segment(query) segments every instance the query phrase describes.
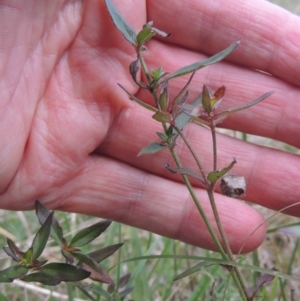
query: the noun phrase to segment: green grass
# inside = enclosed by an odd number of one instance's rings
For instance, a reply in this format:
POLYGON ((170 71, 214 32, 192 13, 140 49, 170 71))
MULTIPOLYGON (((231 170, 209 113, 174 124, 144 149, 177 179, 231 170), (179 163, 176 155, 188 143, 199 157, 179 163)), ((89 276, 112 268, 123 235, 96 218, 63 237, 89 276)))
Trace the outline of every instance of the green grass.
MULTIPOLYGON (((181 280, 173 281, 174 277, 198 262, 187 258, 193 255, 219 258, 217 253, 197 248, 154 234, 117 223, 113 223, 91 246, 83 250, 87 252, 112 244, 118 243, 120 239, 125 243, 118 253, 104 261, 102 265, 105 269, 110 269, 110 275, 116 282, 118 277, 130 272, 131 276, 128 286, 135 286, 130 296, 132 300, 179 301, 194 301, 198 300, 213 301, 210 292, 214 283, 214 294, 217 300, 240 300, 237 292, 224 267, 214 265, 181 280), (135 261, 117 264, 118 260, 124 261, 130 258, 149 255, 175 255, 186 255, 186 259, 156 259, 135 261)), ((299 268, 300 264, 299 231, 299 227, 284 228, 285 232, 277 230, 269 233, 263 245, 256 251, 242 258, 241 262, 269 268, 275 266, 282 272, 300 274, 299 268)), ((26 285, 18 280, 11 284, 0 284, 0 301, 34 301, 47 300, 51 301, 66 300, 70 301, 89 300, 76 286, 63 284, 56 287, 41 286, 35 283, 26 285)), ((5 235, 17 242, 21 248, 29 246, 38 228, 39 224, 34 212, 9 212, 0 210, 0 246, 6 246, 5 235)), ((267 285, 260 291, 258 300, 270 300, 285 301, 290 300, 291 288, 295 288, 295 300, 300 300, 300 283, 286 281, 275 277, 275 280, 267 285)), ((56 216, 61 223, 65 233, 72 234, 81 229, 100 220, 87 216, 67 213, 57 212, 56 216)), ((289 146, 267 139, 262 141, 258 138, 247 135, 246 139, 253 142, 294 152, 299 151, 289 146)), ((300 220, 279 214, 269 222, 269 229, 279 226, 299 221, 300 220)), ((300 15, 300 2, 295 0, 285 1, 272 1, 300 15)), ((43 254, 46 259, 53 261, 61 258, 58 248, 51 244, 43 254)), ((259 273, 243 270, 243 274, 247 280, 249 286, 254 285, 259 273)), ((2 250, 0 256, 0 269, 4 269, 12 263, 2 250)), ((258 207, 266 216, 270 216, 274 212, 258 207)), ((107 289, 107 285, 99 285, 99 289, 107 289)), ((245 138, 243 134, 237 134, 241 139, 245 138)), ((96 300, 105 300, 99 296, 96 300)))

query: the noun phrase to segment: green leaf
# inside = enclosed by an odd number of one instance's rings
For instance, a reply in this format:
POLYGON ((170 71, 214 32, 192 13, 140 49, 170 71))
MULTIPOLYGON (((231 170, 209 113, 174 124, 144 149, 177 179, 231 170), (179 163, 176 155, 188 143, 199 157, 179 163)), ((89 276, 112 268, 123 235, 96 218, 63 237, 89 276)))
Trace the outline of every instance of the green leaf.
POLYGON ((229 109, 226 110, 218 114, 217 115, 219 119, 219 116, 222 121, 227 115, 238 112, 239 111, 243 110, 255 105, 260 102, 262 101, 274 93, 274 91, 271 91, 264 94, 258 98, 252 101, 247 103, 240 106, 229 109))
POLYGON ((195 73, 196 72, 193 72, 190 77, 186 84, 174 99, 172 103, 172 107, 176 107, 177 105, 181 105, 185 102, 186 96, 187 98, 188 87, 191 81, 192 80, 195 73))
POLYGON ((97 294, 97 295, 102 296, 106 299, 104 300, 112 301, 116 301, 116 299, 112 296, 103 288, 101 286, 92 284, 90 288, 90 290, 97 294))
MULTIPOLYGON (((55 217, 53 217, 52 222, 52 226, 51 230, 50 235, 55 241, 58 245, 62 246, 63 245, 62 240, 63 242, 63 233, 62 229, 57 220, 55 217)), ((36 210, 36 214, 38 218, 41 225, 44 224, 45 221, 51 212, 44 206, 38 201, 36 201, 35 206, 36 210)))
POLYGON ((167 111, 169 104, 169 98, 168 85, 168 81, 164 81, 162 85, 161 86, 161 90, 159 100, 160 109, 165 112, 166 111, 167 111))
POLYGON ((81 247, 87 244, 96 238, 103 232, 105 231, 107 227, 111 224, 111 220, 106 220, 97 223, 78 232, 72 239, 69 246, 76 247, 81 247))
POLYGON ((44 284, 44 285, 55 286, 59 284, 60 284, 61 280, 54 278, 44 273, 40 272, 36 272, 36 273, 29 274, 22 278, 23 281, 28 282, 38 282, 44 284))
POLYGON ((200 69, 204 67, 209 65, 214 64, 222 60, 232 52, 238 46, 240 42, 234 42, 234 43, 224 50, 220 52, 205 60, 197 62, 179 69, 167 77, 168 80, 171 79, 182 76, 200 69))
POLYGON ((155 134, 157 134, 159 138, 160 138, 164 141, 167 141, 169 137, 167 137, 169 136, 164 133, 158 132, 155 134))
POLYGON ((51 229, 53 217, 54 212, 51 212, 35 236, 32 245, 32 250, 33 248, 32 256, 32 260, 36 260, 42 253, 45 247, 49 237, 51 229))
POLYGON ((167 145, 163 145, 157 142, 154 142, 152 143, 146 147, 141 150, 138 154, 138 156, 140 156, 146 154, 153 154, 157 152, 167 148, 168 147, 167 145))
POLYGON ((21 265, 21 261, 23 265, 32 265, 32 260, 33 262, 32 258, 33 250, 31 246, 26 252, 25 251, 24 257, 20 262, 21 265))
POLYGON ((88 254, 88 256, 92 258, 92 259, 98 263, 99 263, 105 259, 110 256, 120 248, 123 244, 124 243, 119 243, 117 244, 108 246, 108 247, 103 248, 99 250, 94 251, 88 254))
POLYGON ((222 169, 217 171, 213 171, 208 174, 207 178, 211 183, 215 183, 216 182, 222 177, 229 171, 231 170, 234 165, 235 164, 237 163, 235 158, 233 158, 233 161, 226 167, 222 169))
POLYGON ((192 267, 190 268, 185 271, 174 278, 174 281, 181 279, 190 275, 208 266, 211 266, 212 264, 211 262, 203 261, 192 267))
MULTIPOLYGON (((268 274, 264 274, 258 278, 256 282, 256 285, 253 291, 252 292, 250 297, 251 297, 253 301, 255 297, 256 296, 259 289, 268 282, 270 282, 274 280, 275 276, 273 275, 268 274)), ((277 271, 278 271, 277 269, 273 267, 272 270, 277 271)))
POLYGON ((136 102, 140 105, 148 110, 153 111, 151 112, 155 112, 158 110, 152 106, 147 104, 148 103, 145 103, 137 98, 126 90, 121 84, 117 84, 126 92, 130 99, 136 102))
POLYGON ((18 256, 13 253, 9 247, 3 247, 3 249, 7 255, 11 257, 14 261, 18 262, 20 260, 18 256))
POLYGON ((121 262, 120 263, 130 262, 137 261, 155 259, 182 259, 195 260, 199 261, 202 260, 216 264, 222 265, 233 266, 241 268, 246 270, 250 270, 256 272, 272 275, 288 280, 296 281, 300 283, 300 277, 295 277, 297 276, 290 275, 270 269, 261 268, 257 266, 247 264, 243 264, 238 262, 214 258, 200 256, 186 255, 150 255, 146 256, 141 256, 128 259, 121 262))
POLYGON ((153 80, 157 81, 165 75, 168 73, 164 72, 163 71, 163 70, 161 66, 160 65, 157 69, 152 71, 152 76, 153 80))
POLYGON ((143 29, 138 33, 137 37, 137 41, 139 48, 142 46, 153 37, 156 33, 147 23, 146 25, 144 25, 143 29))
POLYGON ((134 287, 129 287, 120 292, 119 293, 120 298, 124 298, 125 297, 129 294, 134 290, 134 287))
POLYGON ((52 277, 61 281, 71 282, 76 281, 80 281, 89 277, 91 273, 85 270, 66 263, 50 263, 40 268, 40 272, 52 277))
POLYGON ((161 111, 157 111, 152 117, 154 119, 160 122, 166 123, 170 123, 172 119, 172 115, 170 113, 161 111))
POLYGON ((106 6, 113 22, 117 29, 122 33, 126 40, 132 44, 134 46, 138 45, 137 44, 137 37, 135 31, 132 27, 122 16, 110 0, 104 0, 106 4, 106 6))
POLYGON ((6 247, 4 247, 4 251, 16 261, 18 262, 19 261, 23 259, 25 255, 25 253, 21 251, 11 239, 7 238, 8 248, 6 247))
POLYGON ((186 167, 173 168, 167 163, 165 163, 165 166, 170 172, 175 173, 180 173, 178 174, 189 176, 194 178, 201 182, 204 186, 205 184, 205 182, 203 178, 196 172, 191 169, 192 168, 186 167))
POLYGON ((0 282, 11 282, 15 279, 20 278, 27 274, 28 270, 29 269, 23 266, 13 266, 1 271, 0 272, 0 282))
POLYGON ((212 109, 212 103, 211 105, 212 97, 208 87, 205 85, 203 85, 202 96, 202 105, 204 109, 208 114, 211 113, 212 109))
POLYGON ((100 283, 114 284, 113 280, 112 280, 108 274, 94 259, 87 255, 81 254, 83 253, 72 252, 73 257, 81 261, 77 264, 85 270, 90 271, 91 273, 89 277, 91 279, 95 281, 102 282, 100 283))
MULTIPOLYGON (((183 112, 182 112, 176 117, 175 122, 176 126, 180 129, 183 129, 186 124, 191 120, 191 116, 188 114, 183 110, 183 112)), ((190 105, 192 109, 193 108, 202 103, 202 94, 190 105)))
POLYGON ((65 249, 61 249, 61 252, 64 257, 65 258, 67 263, 72 264, 73 264, 74 260, 74 259, 70 252, 66 251, 65 249))

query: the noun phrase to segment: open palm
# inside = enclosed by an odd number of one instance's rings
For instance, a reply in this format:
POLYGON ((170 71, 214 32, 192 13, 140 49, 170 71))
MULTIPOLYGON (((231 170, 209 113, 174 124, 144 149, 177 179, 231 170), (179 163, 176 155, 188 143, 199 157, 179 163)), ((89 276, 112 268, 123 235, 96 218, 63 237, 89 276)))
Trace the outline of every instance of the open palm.
MULTIPOLYGON (((171 162, 167 151, 155 156, 136 157, 140 149, 154 140, 160 128, 147 111, 131 102, 116 83, 121 83, 130 92, 147 101, 151 101, 146 91, 139 91, 128 74, 128 66, 135 58, 134 50, 114 27, 105 7, 104 1, 30 1, 4 4, 0 9, 1 52, 0 171, 0 206, 5 209, 16 210, 32 209, 36 198, 50 208, 83 213, 109 218, 207 248, 215 248, 180 178, 164 169, 163 162, 171 162)), ((151 19, 156 27, 174 34, 167 41, 155 40, 149 43, 146 58, 150 67, 163 66, 165 70, 171 71, 222 50, 235 40, 241 40, 241 45, 228 61, 211 67, 200 73, 191 86, 190 96, 196 95, 204 83, 215 88, 225 84, 228 91, 225 105, 229 107, 251 100, 270 90, 277 91, 274 95, 258 106, 229 118, 222 125, 226 127, 277 139, 299 147, 300 105, 298 101, 300 94, 300 19, 268 3, 256 1, 250 4, 227 0, 226 7, 215 7, 199 0, 186 2, 140 1, 114 1, 125 18, 138 30, 151 19), (248 13, 259 4, 260 12, 255 15, 248 13), (267 23, 272 17, 277 23, 267 23), (257 72, 255 68, 273 75, 257 72)), ((300 201, 297 180, 300 170, 299 156, 253 145, 220 135, 219 140, 219 166, 225 166, 234 155, 238 161, 234 171, 245 176, 248 183, 246 199, 277 210, 300 201)), ((243 202, 218 195, 217 202, 233 251, 237 251, 246 238, 263 220, 262 216, 243 202)), ((203 160, 207 171, 211 166, 211 139, 207 130, 191 125, 186 133, 203 160)), ((248 251, 258 246, 263 239, 265 229, 263 225, 249 241, 243 251, 248 251)), ((197 192, 208 215, 212 216, 205 191, 198 187, 197 192)), ((178 145, 184 163, 190 167, 193 163, 182 146, 178 145)), ((300 216, 300 207, 293 207, 287 213, 300 216)), ((173 85, 174 93, 179 90, 178 82, 173 85)))

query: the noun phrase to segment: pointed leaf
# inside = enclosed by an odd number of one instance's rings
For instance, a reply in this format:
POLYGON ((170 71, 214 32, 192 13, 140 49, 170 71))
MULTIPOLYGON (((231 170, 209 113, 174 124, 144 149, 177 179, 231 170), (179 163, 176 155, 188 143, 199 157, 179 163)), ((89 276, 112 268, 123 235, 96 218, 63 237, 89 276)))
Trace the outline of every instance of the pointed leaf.
POLYGON ((138 33, 137 38, 137 42, 139 47, 141 47, 154 36, 155 36, 156 32, 153 30, 149 24, 145 24, 143 27, 143 29, 138 33))
POLYGON ((75 247, 81 247, 87 244, 92 241, 96 238, 103 232, 104 232, 111 223, 113 221, 108 220, 105 220, 97 223, 78 232, 72 239, 70 243, 70 246, 75 247))
POLYGON ((264 94, 258 98, 248 103, 244 104, 240 106, 229 109, 226 110, 216 115, 219 117, 226 116, 230 114, 235 113, 239 111, 243 110, 255 105, 260 102, 262 101, 274 93, 274 91, 271 91, 264 94))
POLYGON ((90 290, 96 293, 97 295, 102 296, 106 299, 104 300, 111 301, 116 301, 116 299, 112 296, 103 288, 101 286, 92 284, 92 287, 91 285, 90 290))
POLYGON ((167 137, 169 136, 164 133, 157 132, 156 134, 157 134, 159 138, 160 138, 164 141, 167 141, 169 137, 167 137))
POLYGON ((170 123, 172 119, 172 115, 170 113, 161 111, 157 111, 152 117, 154 119, 160 122, 165 123, 170 123))
POLYGON ((163 76, 167 74, 166 72, 163 72, 163 70, 161 66, 159 66, 156 70, 152 71, 152 76, 153 80, 157 81, 163 77, 163 76))
POLYGON ((54 278, 44 273, 40 272, 36 272, 36 273, 29 274, 22 278, 23 281, 28 282, 38 282, 44 284, 44 285, 55 286, 59 284, 60 284, 61 280, 54 278))
POLYGON ((232 52, 239 44, 239 42, 234 42, 234 43, 224 50, 220 52, 205 60, 197 62, 193 64, 181 68, 168 76, 167 80, 174 78, 182 76, 200 69, 204 67, 218 62, 222 60, 232 52))
POLYGON ((222 169, 217 171, 213 171, 208 174, 207 178, 211 183, 215 183, 216 182, 222 177, 230 170, 231 170, 234 165, 235 164, 237 163, 235 158, 233 158, 233 161, 226 167, 222 169))
MULTIPOLYGON (((191 120, 192 120, 192 118, 189 114, 189 112, 187 112, 184 110, 182 110, 182 113, 181 113, 176 117, 175 122, 176 126, 180 129, 183 129, 186 124, 191 120)), ((190 107, 190 111, 195 107, 202 103, 202 94, 200 94, 200 95, 191 105, 187 105, 190 107)), ((183 104, 184 107, 187 104, 183 104)))
POLYGON ((119 288, 125 287, 128 283, 130 279, 131 275, 131 273, 128 273, 126 274, 120 278, 119 283, 119 288))
POLYGON ((51 212, 35 236, 32 245, 32 250, 33 248, 32 256, 32 260, 36 260, 42 253, 45 247, 49 237, 52 225, 53 216, 54 212, 51 212))
POLYGON ((138 59, 134 61, 130 64, 129 69, 131 75, 134 81, 134 82, 138 84, 137 78, 137 74, 140 68, 139 67, 139 59, 138 59))
POLYGON ((3 247, 3 249, 7 255, 11 257, 14 261, 18 262, 20 260, 18 256, 13 253, 9 247, 3 247))
POLYGON ((212 110, 212 106, 211 103, 212 97, 208 87, 205 85, 203 85, 202 96, 202 106, 205 111, 209 114, 210 114, 212 110))
MULTIPOLYGON (((253 291, 251 295, 251 298, 254 298, 256 295, 259 289, 266 283, 272 281, 276 277, 273 275, 268 274, 264 274, 258 278, 257 281, 256 286, 253 291)), ((273 267, 271 270, 275 271, 279 271, 277 269, 273 267)))
POLYGON ((0 282, 11 282, 15 279, 20 278, 27 274, 28 270, 29 269, 23 266, 13 266, 1 271, 0 272, 0 282))
POLYGON ((19 263, 23 262, 21 263, 27 265, 32 265, 33 258, 32 257, 33 252, 33 248, 31 247, 25 252, 23 260, 19 263))
POLYGON ((186 98, 185 95, 187 94, 187 90, 190 83, 195 73, 196 72, 193 72, 190 77, 186 84, 183 88, 174 99, 172 103, 173 108, 174 107, 178 105, 178 104, 182 105, 184 101, 181 101, 186 98))
POLYGON ((122 33, 126 40, 132 44, 135 47, 137 43, 137 39, 135 31, 131 25, 124 19, 110 0, 105 0, 106 6, 108 10, 114 24, 118 30, 122 33))
POLYGON ((99 263, 105 259, 110 256, 120 248, 123 244, 124 243, 119 243, 117 244, 108 246, 108 247, 103 248, 99 250, 94 251, 88 254, 89 258, 90 257, 98 263, 99 263))
POLYGON ((47 263, 48 260, 35 260, 33 263, 31 268, 38 268, 42 266, 47 263))
POLYGON ((68 282, 79 281, 80 281, 89 277, 91 273, 87 271, 69 264, 63 263, 50 263, 40 268, 40 272, 59 280, 68 282))
POLYGON ((157 142, 154 142, 152 143, 146 147, 141 150, 138 154, 138 156, 140 156, 144 154, 153 154, 159 151, 163 150, 167 148, 167 145, 164 145, 157 142))
MULTIPOLYGON (((63 245, 62 240, 63 242, 63 233, 62 229, 57 220, 55 217, 53 217, 52 222, 52 226, 50 236, 54 239, 57 244, 61 246, 63 245)), ((44 224, 45 221, 51 212, 52 211, 50 211, 38 201, 36 201, 35 206, 36 210, 36 214, 38 218, 41 225, 44 224)))
POLYGON ((187 167, 173 168, 167 163, 165 163, 165 166, 170 172, 175 173, 180 173, 178 174, 189 176, 194 178, 201 182, 203 184, 205 184, 205 182, 203 178, 197 173, 191 169, 187 167))
POLYGON ((188 269, 184 272, 174 278, 174 281, 181 279, 190 275, 208 266, 210 266, 213 264, 210 262, 204 261, 200 262, 200 263, 193 267, 188 269))
POLYGON ((94 259, 87 255, 85 255, 81 253, 74 253, 76 252, 72 253, 73 256, 81 262, 77 264, 85 270, 91 272, 89 278, 95 281, 101 282, 104 283, 111 284, 115 283, 113 281, 108 274, 94 259))
POLYGON ((155 112, 158 110, 152 106, 147 104, 148 103, 145 103, 137 98, 126 90, 121 84, 117 84, 126 92, 130 99, 136 102, 140 105, 148 110, 153 111, 151 112, 155 112))
POLYGON ((296 281, 300 283, 300 277, 290 275, 269 269, 262 268, 248 264, 244 264, 234 261, 226 260, 215 258, 199 256, 185 255, 149 255, 145 256, 140 256, 132 258, 122 261, 122 263, 136 261, 154 259, 181 259, 198 260, 196 261, 202 260, 213 263, 214 264, 232 266, 238 267, 244 269, 253 271, 272 275, 288 280, 296 281))
POLYGON ((119 293, 120 298, 124 298, 125 297, 129 294, 134 290, 134 287, 129 287, 120 292, 119 293))
POLYGON ((7 238, 7 240, 8 246, 11 251, 11 252, 7 251, 9 250, 7 248, 3 250, 8 252, 6 252, 9 256, 13 257, 16 261, 18 261, 24 258, 25 253, 21 251, 11 239, 7 238), (11 255, 9 254, 10 253, 11 253, 11 255))
POLYGON ((70 253, 64 249, 61 249, 61 252, 64 257, 65 258, 67 263, 72 264, 73 264, 74 260, 73 256, 70 254, 72 253, 70 253))
POLYGON ((168 81, 164 81, 162 85, 161 86, 161 90, 159 100, 160 109, 164 112, 166 112, 168 108, 169 104, 169 96, 168 85, 168 81))

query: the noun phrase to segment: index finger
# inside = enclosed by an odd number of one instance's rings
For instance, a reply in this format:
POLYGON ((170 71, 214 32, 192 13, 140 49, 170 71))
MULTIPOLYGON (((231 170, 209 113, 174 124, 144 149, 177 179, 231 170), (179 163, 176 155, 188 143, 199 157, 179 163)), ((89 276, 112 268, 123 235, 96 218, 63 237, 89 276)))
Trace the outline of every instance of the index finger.
POLYGON ((242 42, 237 50, 230 56, 230 61, 255 69, 262 70, 293 84, 300 86, 300 18, 277 6, 266 1, 257 0, 249 1, 238 1, 234 0, 209 2, 201 0, 195 1, 191 0, 185 1, 159 1, 148 1, 147 6, 148 20, 153 20, 155 26, 165 31, 177 33, 170 37, 167 41, 177 45, 194 50, 198 50, 209 55, 214 54, 225 48, 234 41, 238 40, 242 42))

